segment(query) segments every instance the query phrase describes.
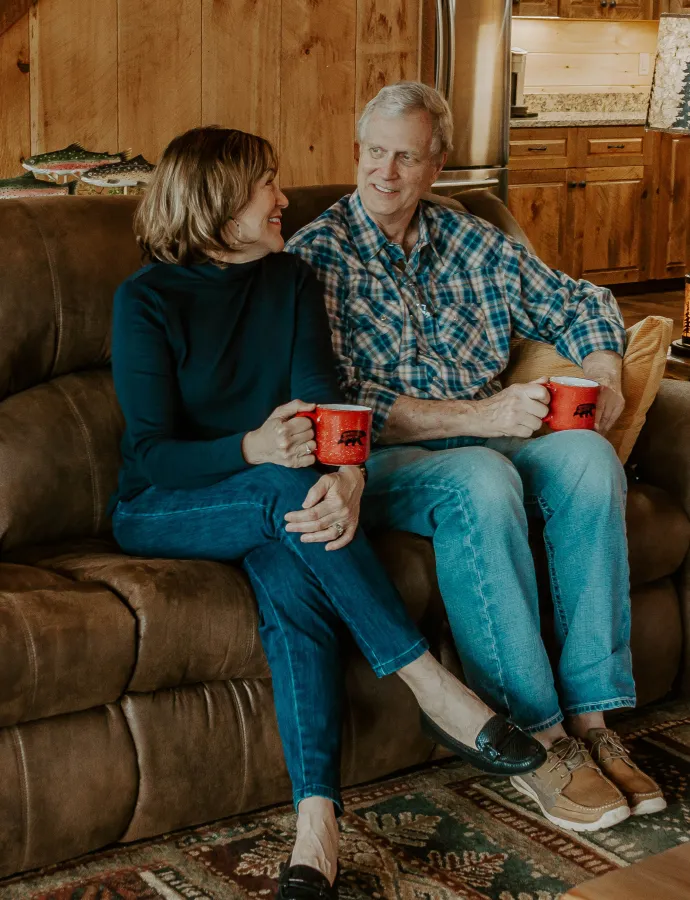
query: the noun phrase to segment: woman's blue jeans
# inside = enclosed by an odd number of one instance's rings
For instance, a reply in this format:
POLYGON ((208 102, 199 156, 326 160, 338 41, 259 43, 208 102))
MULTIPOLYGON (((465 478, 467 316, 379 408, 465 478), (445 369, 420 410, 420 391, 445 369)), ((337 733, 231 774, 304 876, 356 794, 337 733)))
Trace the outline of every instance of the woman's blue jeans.
POLYGON ((369 479, 363 502, 362 523, 366 529, 403 529, 433 538, 439 584, 468 683, 493 708, 509 713, 515 722, 530 732, 545 730, 570 715, 636 705, 631 665, 629 575, 625 525, 626 483, 624 471, 610 444, 595 432, 578 430, 529 439, 491 439, 483 445, 434 450, 416 446, 394 446, 376 451, 368 463, 369 479), (541 637, 536 578, 527 533, 527 513, 542 515, 560 657, 555 680, 541 637))
POLYGON ((311 469, 291 469, 267 464, 248 469, 212 486, 191 490, 168 490, 152 487, 128 501, 118 503, 113 516, 113 533, 123 551, 136 556, 243 561, 258 600, 261 638, 271 668, 277 717, 295 803, 309 796, 325 796, 341 808, 340 784, 342 668, 339 653, 339 632, 345 624, 378 677, 390 674, 423 655, 428 645, 408 616, 403 603, 361 530, 345 549, 325 552, 325 544, 301 543, 299 534, 285 532, 285 512, 299 510, 309 489, 320 476, 311 469))

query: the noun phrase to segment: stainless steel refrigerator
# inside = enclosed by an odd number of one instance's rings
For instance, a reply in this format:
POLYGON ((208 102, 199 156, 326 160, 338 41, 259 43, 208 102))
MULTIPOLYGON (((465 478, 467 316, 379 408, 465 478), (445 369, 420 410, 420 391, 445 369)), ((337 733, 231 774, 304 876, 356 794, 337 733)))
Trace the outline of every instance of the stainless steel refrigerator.
POLYGON ((454 148, 434 189, 447 195, 466 188, 489 188, 505 201, 507 197, 507 175, 510 97, 510 37, 512 0, 426 0, 423 4, 423 18, 421 55, 423 80, 435 86, 448 100, 454 119, 454 148))

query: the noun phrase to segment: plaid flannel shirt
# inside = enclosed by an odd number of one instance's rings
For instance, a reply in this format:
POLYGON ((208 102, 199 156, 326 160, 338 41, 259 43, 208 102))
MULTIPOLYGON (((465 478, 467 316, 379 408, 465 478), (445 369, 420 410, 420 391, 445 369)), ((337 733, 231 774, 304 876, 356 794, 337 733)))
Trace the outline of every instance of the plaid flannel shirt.
POLYGON ((597 349, 624 353, 625 333, 621 315, 611 291, 550 269, 521 244, 481 219, 426 200, 419 203, 419 237, 408 259, 399 245, 391 243, 367 214, 356 191, 342 199, 291 238, 285 249, 300 256, 313 267, 323 284, 341 385, 352 402, 374 408, 374 438, 379 434, 398 395, 429 399, 481 399, 502 390, 499 379, 509 360, 511 338, 516 337, 551 343, 561 355, 577 364, 597 349))

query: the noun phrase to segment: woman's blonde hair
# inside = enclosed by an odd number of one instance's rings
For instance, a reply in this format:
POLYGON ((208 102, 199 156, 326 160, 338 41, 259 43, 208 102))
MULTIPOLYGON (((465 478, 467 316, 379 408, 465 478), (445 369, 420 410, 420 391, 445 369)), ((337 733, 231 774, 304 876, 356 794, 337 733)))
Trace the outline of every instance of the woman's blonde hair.
POLYGON ((165 149, 135 216, 134 229, 138 244, 148 259, 184 265, 206 262, 214 252, 226 253, 238 249, 228 244, 222 232, 227 222, 240 213, 249 202, 255 185, 268 171, 277 172, 277 158, 271 144, 261 137, 234 129, 206 126, 190 130, 174 138, 165 149))

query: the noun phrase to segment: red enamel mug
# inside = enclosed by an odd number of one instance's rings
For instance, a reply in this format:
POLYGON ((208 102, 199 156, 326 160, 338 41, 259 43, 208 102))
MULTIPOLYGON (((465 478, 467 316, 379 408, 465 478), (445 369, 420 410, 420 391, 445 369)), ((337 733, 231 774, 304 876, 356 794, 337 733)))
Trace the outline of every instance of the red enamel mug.
POLYGON ((359 465, 365 462, 370 455, 372 415, 372 409, 363 405, 318 405, 314 411, 309 412, 305 411, 296 413, 297 416, 310 418, 314 425, 315 438, 317 446, 314 452, 318 462, 329 465, 359 465))
POLYGON ((553 377, 545 385, 550 394, 549 412, 543 420, 552 430, 557 431, 575 429, 594 429, 596 409, 600 386, 597 382, 586 379, 574 377, 553 377))

